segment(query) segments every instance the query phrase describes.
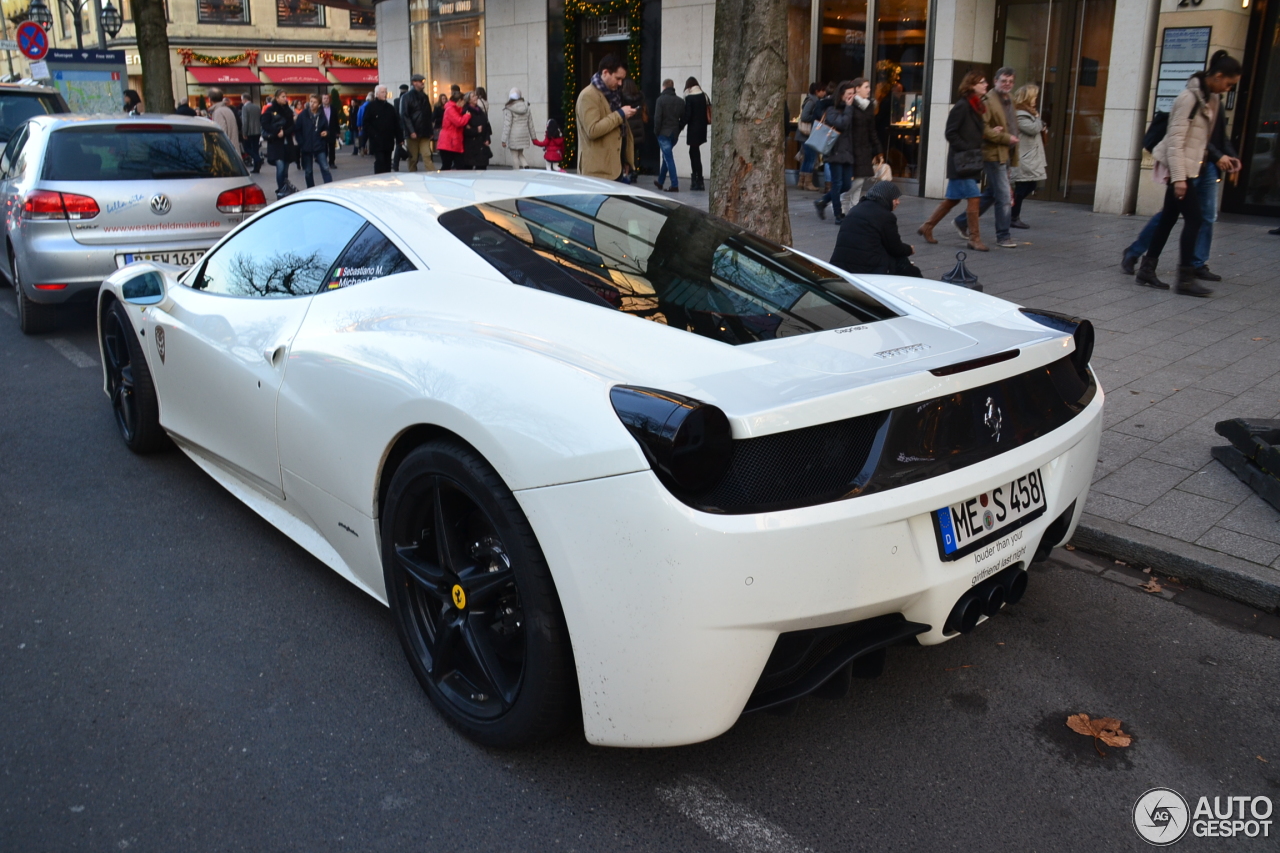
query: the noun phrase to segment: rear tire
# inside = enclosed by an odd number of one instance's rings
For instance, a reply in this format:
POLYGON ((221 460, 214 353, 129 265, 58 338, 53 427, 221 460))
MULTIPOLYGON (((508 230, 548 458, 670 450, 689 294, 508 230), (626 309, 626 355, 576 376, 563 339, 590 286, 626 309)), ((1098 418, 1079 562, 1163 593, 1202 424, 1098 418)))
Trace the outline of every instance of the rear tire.
POLYGON ((102 325, 102 349, 104 354, 108 388, 118 428, 127 447, 137 454, 147 454, 166 448, 169 440, 159 422, 158 413, 158 402, 144 353, 126 308, 120 302, 114 302, 104 315, 102 325))
POLYGON ((558 734, 570 720, 576 705, 575 674, 567 629, 551 575, 534 533, 513 495, 493 468, 471 448, 453 441, 435 441, 417 448, 404 459, 393 476, 380 522, 387 597, 398 633, 412 669, 432 702, 455 727, 480 744, 503 747, 524 746, 558 734))
POLYGON ((59 312, 57 307, 34 302, 26 296, 22 283, 18 262, 15 255, 12 262, 13 284, 16 298, 18 323, 22 333, 29 335, 41 334, 52 330, 56 325, 59 312))

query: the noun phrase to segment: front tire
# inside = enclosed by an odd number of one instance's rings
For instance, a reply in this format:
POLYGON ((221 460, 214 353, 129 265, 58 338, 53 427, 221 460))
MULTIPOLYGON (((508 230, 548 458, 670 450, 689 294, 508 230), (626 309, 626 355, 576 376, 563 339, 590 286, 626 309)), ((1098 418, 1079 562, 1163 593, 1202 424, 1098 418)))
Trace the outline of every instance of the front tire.
POLYGON ((167 446, 168 440, 159 422, 159 407, 146 359, 126 308, 120 302, 114 302, 104 315, 102 325, 102 344, 108 381, 108 388, 117 425, 126 446, 135 453, 144 454, 155 452, 167 446))
POLYGON ((382 549, 388 602, 410 665, 428 696, 445 717, 471 739, 490 746, 511 747, 534 743, 558 733, 569 720, 576 694, 569 638, 551 575, 532 529, 510 490, 487 462, 469 447, 448 440, 425 444, 409 454, 394 473, 382 515, 382 549))
POLYGON ((22 284, 20 270, 16 256, 12 260, 12 282, 16 297, 17 317, 20 329, 24 334, 33 335, 51 331, 56 325, 58 314, 58 307, 34 302, 27 297, 22 284))

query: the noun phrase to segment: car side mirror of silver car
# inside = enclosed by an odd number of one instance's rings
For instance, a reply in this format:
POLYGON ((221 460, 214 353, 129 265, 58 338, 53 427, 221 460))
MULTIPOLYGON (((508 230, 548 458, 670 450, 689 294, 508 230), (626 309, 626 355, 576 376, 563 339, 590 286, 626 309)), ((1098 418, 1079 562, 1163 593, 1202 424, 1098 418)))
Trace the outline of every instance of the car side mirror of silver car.
POLYGON ((122 284, 120 289, 121 295, 125 302, 137 305, 154 305, 163 301, 165 297, 165 285, 163 276, 155 271, 147 271, 133 278, 122 284))

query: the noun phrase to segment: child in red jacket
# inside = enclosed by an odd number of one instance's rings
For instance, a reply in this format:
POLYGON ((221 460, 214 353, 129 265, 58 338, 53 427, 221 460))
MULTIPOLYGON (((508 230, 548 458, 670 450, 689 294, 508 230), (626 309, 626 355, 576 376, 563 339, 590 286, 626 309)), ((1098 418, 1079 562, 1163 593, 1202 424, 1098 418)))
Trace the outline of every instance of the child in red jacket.
POLYGON ((546 163, 546 169, 550 171, 563 171, 561 164, 565 151, 565 142, 557 123, 554 119, 549 119, 546 128, 545 139, 541 141, 534 139, 532 144, 546 149, 543 156, 546 163))

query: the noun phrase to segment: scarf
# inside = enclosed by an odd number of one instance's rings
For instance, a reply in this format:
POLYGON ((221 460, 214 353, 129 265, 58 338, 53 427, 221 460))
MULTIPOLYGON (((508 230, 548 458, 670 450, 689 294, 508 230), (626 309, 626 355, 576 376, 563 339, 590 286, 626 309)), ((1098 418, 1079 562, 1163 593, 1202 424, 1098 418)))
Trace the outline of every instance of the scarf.
POLYGON ((983 115, 986 113, 987 109, 985 104, 981 98, 975 94, 971 94, 968 99, 968 101, 971 106, 978 114, 983 115))
POLYGON ((592 76, 591 81, 592 85, 604 94, 610 106, 611 110, 620 111, 622 107, 621 94, 616 90, 611 90, 603 81, 599 72, 592 76))
POLYGON ((860 109, 866 110, 871 103, 869 99, 861 96, 855 95, 855 101, 860 109))

